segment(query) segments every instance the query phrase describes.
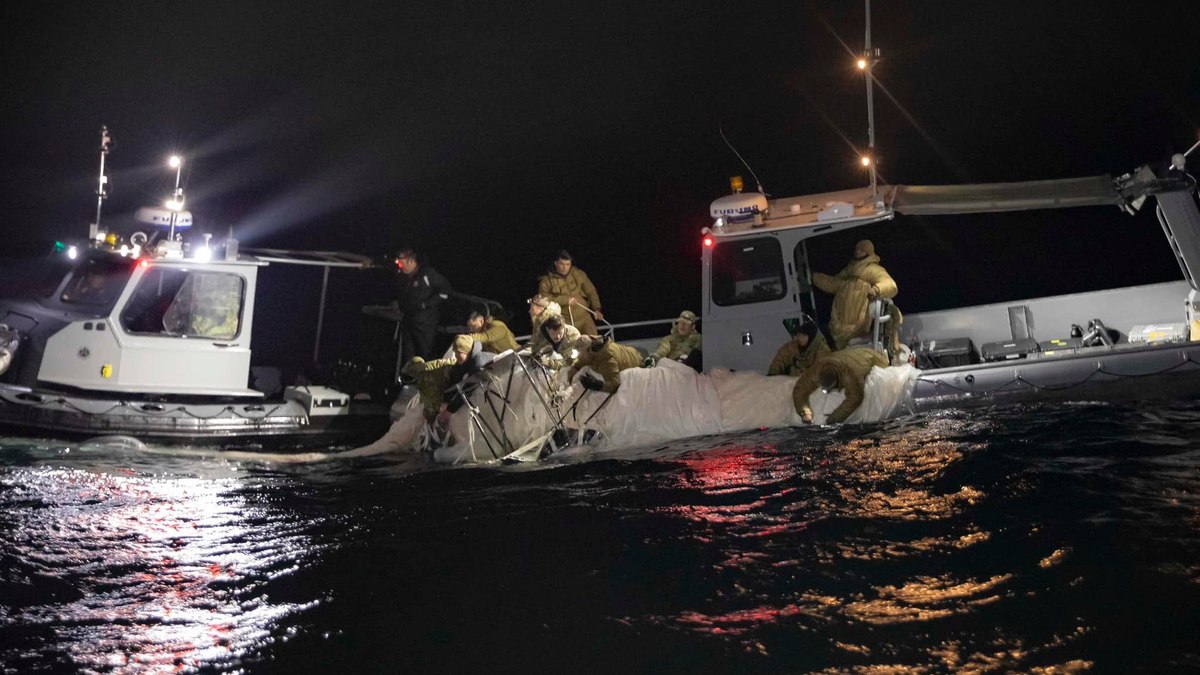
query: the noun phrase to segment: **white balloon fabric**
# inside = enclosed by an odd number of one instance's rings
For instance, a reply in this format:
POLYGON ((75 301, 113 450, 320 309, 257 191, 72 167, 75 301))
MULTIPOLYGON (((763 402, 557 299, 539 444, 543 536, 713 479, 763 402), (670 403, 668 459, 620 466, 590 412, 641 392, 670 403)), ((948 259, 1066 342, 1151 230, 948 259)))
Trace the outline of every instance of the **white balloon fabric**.
MULTIPOLYGON (((702 374, 671 359, 661 359, 654 368, 637 368, 621 371, 621 386, 613 396, 563 381, 566 372, 548 373, 520 355, 510 354, 497 359, 482 376, 486 385, 473 395, 471 406, 464 406, 451 417, 448 443, 433 451, 435 461, 458 464, 491 461, 509 454, 515 459, 534 459, 556 428, 594 433, 599 447, 611 449, 651 444, 689 437, 803 424, 791 398, 796 378, 719 370, 702 374)), ((873 369, 867 380, 864 402, 846 422, 867 423, 888 419, 903 411, 920 371, 909 365, 873 369)), ((375 451, 427 448, 432 430, 426 423, 416 399, 382 439, 368 447, 375 451)), ((809 399, 818 425, 845 399, 841 392, 816 392, 809 399)))

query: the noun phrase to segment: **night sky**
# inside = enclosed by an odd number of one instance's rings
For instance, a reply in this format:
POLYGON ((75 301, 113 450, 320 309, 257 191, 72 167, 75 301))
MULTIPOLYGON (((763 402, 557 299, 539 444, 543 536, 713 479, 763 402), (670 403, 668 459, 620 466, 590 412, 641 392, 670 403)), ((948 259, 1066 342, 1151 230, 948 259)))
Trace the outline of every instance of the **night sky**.
MULTIPOLYGON (((136 207, 160 201, 172 188, 165 158, 174 151, 186 155, 186 193, 201 229, 224 233, 230 225, 245 245, 333 249, 380 255, 410 243, 461 290, 494 298, 520 313, 556 248, 567 247, 596 283, 610 321, 644 320, 699 308, 699 235, 710 201, 726 192, 728 176, 747 173, 720 138, 720 126, 775 197, 838 189, 866 182, 855 155, 866 142, 865 90, 851 62, 864 41, 861 0, 742 3, 700 2, 513 3, 6 3, 3 13, 4 84, 1 228, 6 241, 83 235, 94 213, 98 130, 105 123, 115 139, 106 223, 126 223, 136 207)), ((873 8, 873 42, 882 49, 876 94, 877 142, 883 180, 907 184, 1002 181, 1120 173, 1189 148, 1200 129, 1200 2, 1194 1, 876 1, 873 8)), ((1109 286, 1179 277, 1153 219, 1116 219, 1106 210, 1087 223, 919 223, 914 231, 871 231, 910 311, 1038 293, 1044 288, 1007 286, 992 273, 1023 261, 1059 269, 1060 278, 1102 277, 1109 286), (921 257, 933 251, 945 261, 940 267, 921 257)), ((834 273, 849 251, 817 252, 818 267, 834 273)), ((347 304, 374 298, 377 291, 335 296, 347 304)))

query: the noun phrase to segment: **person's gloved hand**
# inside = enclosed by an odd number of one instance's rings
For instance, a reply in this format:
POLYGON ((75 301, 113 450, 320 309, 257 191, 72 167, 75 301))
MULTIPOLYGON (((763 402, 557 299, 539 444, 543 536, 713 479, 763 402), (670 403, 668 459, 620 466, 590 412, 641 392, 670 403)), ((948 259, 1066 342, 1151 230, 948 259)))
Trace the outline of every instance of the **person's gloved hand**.
POLYGON ((585 389, 597 391, 602 390, 604 383, 601 378, 589 372, 585 372, 580 377, 580 383, 585 389))

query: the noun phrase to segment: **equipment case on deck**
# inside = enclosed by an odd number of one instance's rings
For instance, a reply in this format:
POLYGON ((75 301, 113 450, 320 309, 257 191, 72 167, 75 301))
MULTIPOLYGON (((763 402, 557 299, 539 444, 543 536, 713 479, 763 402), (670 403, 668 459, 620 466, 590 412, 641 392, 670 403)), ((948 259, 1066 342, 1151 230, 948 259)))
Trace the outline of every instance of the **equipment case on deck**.
POLYGON ((1038 342, 1031 338, 1018 339, 988 343, 981 346, 981 356, 985 362, 992 362, 1019 359, 1024 358, 1039 351, 1038 342))
POLYGON ((933 369, 967 365, 980 362, 971 338, 952 338, 922 341, 915 345, 913 351, 917 360, 917 367, 923 369, 933 369))
POLYGON ((1055 339, 1039 342, 1039 347, 1040 351, 1043 356, 1051 356, 1071 354, 1075 353, 1082 346, 1082 342, 1080 338, 1064 338, 1060 339, 1055 339))

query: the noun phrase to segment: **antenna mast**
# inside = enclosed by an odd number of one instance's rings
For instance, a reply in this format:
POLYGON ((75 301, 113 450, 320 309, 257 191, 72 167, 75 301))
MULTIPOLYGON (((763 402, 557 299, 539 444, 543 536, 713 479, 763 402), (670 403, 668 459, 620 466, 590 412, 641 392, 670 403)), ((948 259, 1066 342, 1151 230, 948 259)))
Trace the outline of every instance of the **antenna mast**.
POLYGON ((875 153, 875 129, 873 103, 873 77, 872 70, 874 57, 878 55, 872 52, 871 41, 871 35, 870 0, 865 0, 865 33, 864 54, 858 65, 864 70, 867 97, 868 119, 868 151, 863 160, 868 167, 870 175, 870 183, 873 196, 878 203, 878 196, 875 153))
POLYGON ((102 124, 101 134, 100 157, 100 164, 97 195, 97 210, 95 220, 89 227, 89 239, 94 241, 99 233, 99 227, 103 202, 108 197, 107 190, 108 178, 105 172, 106 157, 110 150, 112 140, 108 133, 107 126, 102 124))

